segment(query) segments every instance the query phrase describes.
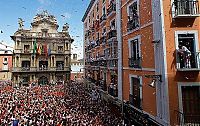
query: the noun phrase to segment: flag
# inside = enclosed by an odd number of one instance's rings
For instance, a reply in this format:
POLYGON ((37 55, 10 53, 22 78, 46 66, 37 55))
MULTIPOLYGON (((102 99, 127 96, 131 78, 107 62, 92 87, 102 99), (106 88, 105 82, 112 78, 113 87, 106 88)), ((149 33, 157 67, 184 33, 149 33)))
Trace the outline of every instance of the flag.
POLYGON ((41 46, 40 48, 41 44, 39 44, 37 50, 37 52, 40 56, 41 54, 41 46))
POLYGON ((36 40, 35 38, 33 50, 33 55, 37 54, 36 53, 37 47, 36 40))
POLYGON ((51 54, 51 48, 49 46, 48 51, 48 56, 52 55, 51 54))
POLYGON ((46 58, 48 56, 47 47, 47 43, 45 43, 43 51, 44 51, 46 58))

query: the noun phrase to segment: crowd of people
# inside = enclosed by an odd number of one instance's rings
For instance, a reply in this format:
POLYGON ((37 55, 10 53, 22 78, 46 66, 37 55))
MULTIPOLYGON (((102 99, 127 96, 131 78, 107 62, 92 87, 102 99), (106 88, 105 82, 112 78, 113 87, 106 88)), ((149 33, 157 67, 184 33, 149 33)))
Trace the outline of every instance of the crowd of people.
POLYGON ((117 126, 117 125, 122 126, 122 120, 121 116, 113 114, 110 109, 108 103, 102 100, 101 99, 99 93, 97 89, 88 90, 88 89, 84 87, 83 83, 77 82, 68 83, 57 85, 36 86, 28 87, 24 87, 14 88, 10 86, 6 85, 0 87, 0 94, 1 92, 0 99, 0 126, 108 126, 112 125, 117 126))

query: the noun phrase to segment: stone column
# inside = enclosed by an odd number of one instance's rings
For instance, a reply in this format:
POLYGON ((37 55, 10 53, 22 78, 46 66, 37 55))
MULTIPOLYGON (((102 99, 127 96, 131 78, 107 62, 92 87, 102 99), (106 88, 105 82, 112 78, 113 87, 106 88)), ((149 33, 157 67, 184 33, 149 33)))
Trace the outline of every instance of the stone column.
POLYGON ((19 63, 18 61, 19 65, 17 66, 21 67, 21 57, 19 55, 19 63))
POLYGON ((51 58, 52 57, 48 58, 48 68, 51 68, 51 58))
POLYGON ((17 75, 17 83, 18 87, 19 85, 20 80, 19 75, 17 75))

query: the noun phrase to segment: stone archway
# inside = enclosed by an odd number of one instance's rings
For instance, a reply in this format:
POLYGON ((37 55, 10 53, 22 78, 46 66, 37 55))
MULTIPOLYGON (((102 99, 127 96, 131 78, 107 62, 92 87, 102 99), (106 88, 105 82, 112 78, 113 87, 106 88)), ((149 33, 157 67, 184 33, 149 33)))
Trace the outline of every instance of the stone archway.
POLYGON ((48 77, 44 76, 41 76, 38 80, 38 85, 46 85, 50 82, 48 82, 48 77))

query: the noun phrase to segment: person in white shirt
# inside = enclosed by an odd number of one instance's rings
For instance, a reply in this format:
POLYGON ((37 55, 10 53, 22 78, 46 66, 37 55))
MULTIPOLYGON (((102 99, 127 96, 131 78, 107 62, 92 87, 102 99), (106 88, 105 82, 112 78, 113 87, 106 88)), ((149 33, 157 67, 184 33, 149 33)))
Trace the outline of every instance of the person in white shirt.
POLYGON ((183 54, 184 62, 184 67, 187 68, 191 68, 191 61, 190 63, 191 51, 185 46, 179 45, 178 53, 179 52, 182 56, 183 54))

